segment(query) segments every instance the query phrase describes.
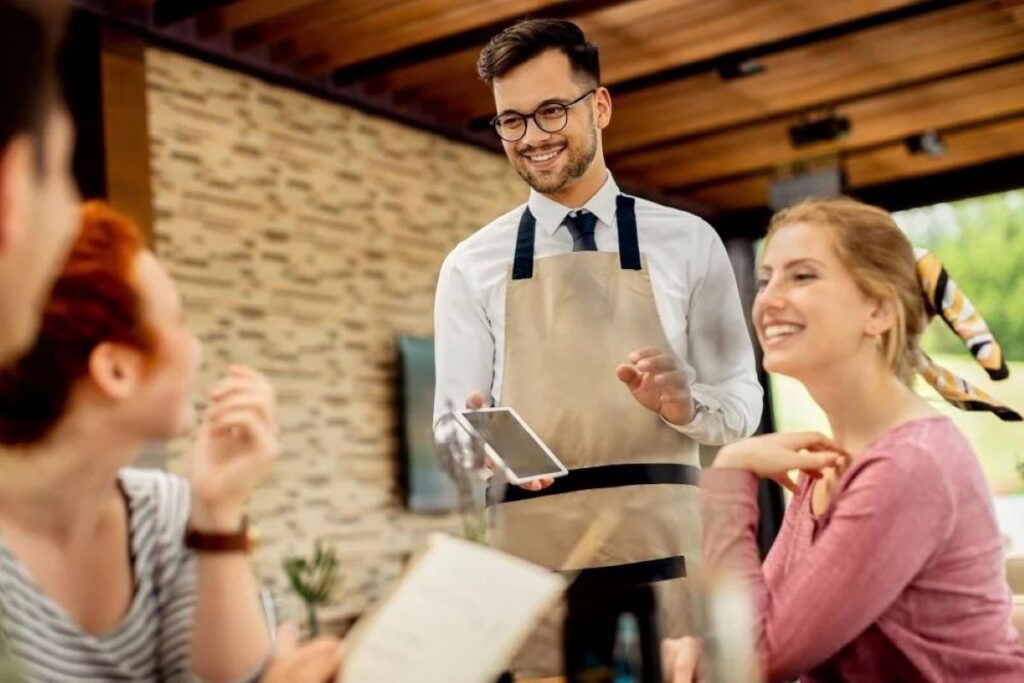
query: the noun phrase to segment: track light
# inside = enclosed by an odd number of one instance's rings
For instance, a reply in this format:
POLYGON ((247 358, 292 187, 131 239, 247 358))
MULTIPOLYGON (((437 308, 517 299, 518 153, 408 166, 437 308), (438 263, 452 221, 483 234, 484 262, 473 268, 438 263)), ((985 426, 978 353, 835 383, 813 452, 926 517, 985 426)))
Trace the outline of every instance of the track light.
POLYGON ((724 81, 731 80, 755 75, 765 72, 765 65, 755 57, 734 59, 723 63, 718 68, 719 77, 724 81))
POLYGON ((934 158, 939 158, 945 155, 947 150, 946 144, 941 135, 937 130, 930 130, 923 133, 906 138, 905 143, 908 151, 912 154, 919 154, 934 158))
POLYGON ((829 112, 806 120, 789 128, 789 135, 793 147, 798 148, 817 143, 834 141, 846 137, 850 133, 852 126, 850 119, 842 115, 838 115, 833 112, 829 112))

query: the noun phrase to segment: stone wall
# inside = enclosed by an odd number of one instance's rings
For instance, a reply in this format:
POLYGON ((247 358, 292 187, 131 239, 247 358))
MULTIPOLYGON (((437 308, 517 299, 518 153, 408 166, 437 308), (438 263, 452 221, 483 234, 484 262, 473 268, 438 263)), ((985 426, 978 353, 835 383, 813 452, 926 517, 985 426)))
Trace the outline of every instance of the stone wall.
MULTIPOLYGON (((458 240, 525 199, 526 189, 504 158, 172 53, 150 48, 146 57, 157 250, 179 284, 192 325, 206 345, 201 387, 207 386, 233 362, 253 365, 270 376, 279 390, 283 450, 270 482, 259 491, 251 506, 264 540, 255 558, 262 581, 272 589, 286 617, 298 615, 297 602, 289 595, 279 561, 285 553, 308 552, 315 537, 334 545, 342 558, 344 586, 328 616, 361 612, 392 582, 406 558, 431 530, 458 528, 454 519, 406 514, 397 481, 395 339, 398 334, 431 334, 435 277, 445 255, 458 240)), ((181 470, 181 444, 171 450, 170 468, 181 470)))

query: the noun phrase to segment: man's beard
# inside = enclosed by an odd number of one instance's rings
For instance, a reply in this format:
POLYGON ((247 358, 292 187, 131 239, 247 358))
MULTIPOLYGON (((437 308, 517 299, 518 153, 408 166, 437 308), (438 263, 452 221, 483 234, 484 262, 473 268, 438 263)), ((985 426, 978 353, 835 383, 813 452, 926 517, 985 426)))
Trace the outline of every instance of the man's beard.
MULTIPOLYGON (((516 162, 514 166, 517 172, 530 187, 543 194, 548 194, 560 191, 585 174, 590 167, 597 154, 597 138, 596 129, 591 127, 586 146, 582 149, 575 149, 567 139, 565 150, 567 160, 561 171, 555 176, 533 172, 519 150, 516 151, 516 162)), ((522 151, 529 152, 546 149, 551 149, 551 146, 526 148, 522 151)))

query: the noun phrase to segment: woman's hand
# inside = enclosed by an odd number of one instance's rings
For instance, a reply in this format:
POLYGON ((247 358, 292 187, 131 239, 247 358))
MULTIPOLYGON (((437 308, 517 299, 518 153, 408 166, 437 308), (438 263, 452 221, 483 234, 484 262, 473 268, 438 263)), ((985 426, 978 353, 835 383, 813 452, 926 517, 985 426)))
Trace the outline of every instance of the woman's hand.
POLYGON ((701 641, 697 638, 686 636, 676 639, 667 639, 662 642, 662 665, 665 683, 691 683, 700 680, 700 673, 701 641))
POLYGON ((260 683, 327 683, 333 681, 344 658, 343 643, 334 637, 322 636, 301 645, 297 645, 294 627, 287 624, 278 629, 274 657, 265 675, 260 679, 260 683))
POLYGON ((278 451, 274 389, 261 373, 239 366, 232 366, 227 377, 218 382, 209 393, 210 403, 189 457, 189 476, 193 499, 191 522, 194 528, 206 531, 221 531, 236 530, 240 527, 246 500, 258 484, 265 478, 278 451))
POLYGON ((795 470, 800 470, 815 478, 819 478, 823 469, 837 466, 847 457, 840 447, 827 437, 817 432, 798 432, 794 433, 775 433, 745 439, 722 448, 715 459, 714 468, 732 468, 749 470, 760 477, 776 481, 795 493, 798 487, 789 477, 788 472, 795 470))

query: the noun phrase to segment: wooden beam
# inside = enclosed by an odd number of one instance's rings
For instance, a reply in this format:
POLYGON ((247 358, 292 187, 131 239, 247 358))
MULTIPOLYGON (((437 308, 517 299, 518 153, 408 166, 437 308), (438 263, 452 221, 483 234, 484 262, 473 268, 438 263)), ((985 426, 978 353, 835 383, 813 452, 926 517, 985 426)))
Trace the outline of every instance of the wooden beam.
POLYGON ((142 230, 149 244, 153 245, 153 203, 149 149, 150 143, 148 127, 145 55, 146 42, 138 36, 105 25, 102 30, 101 73, 107 198, 116 208, 135 220, 142 230))
POLYGON ((156 0, 154 7, 154 21, 159 26, 167 26, 184 21, 203 13, 239 1, 237 0, 156 0))
POLYGON ((715 130, 749 124, 757 120, 793 114, 822 104, 835 105, 923 84, 1024 55, 1024 24, 1015 23, 1013 15, 1024 7, 1024 0, 990 0, 851 35, 818 45, 793 50, 759 59, 765 73, 724 82, 715 72, 702 74, 643 91, 615 97, 615 124, 606 136, 605 148, 609 155, 624 152, 637 152, 715 130))
MULTIPOLYGON (((310 72, 319 73, 367 62, 427 44, 439 50, 464 46, 468 42, 465 34, 469 33, 468 45, 484 40, 518 17, 529 14, 543 14, 562 5, 580 9, 586 5, 593 5, 595 0, 479 0, 473 3, 462 3, 449 0, 418 0, 375 11, 356 21, 328 23, 291 41, 287 50, 301 58, 310 72)), ((596 0, 602 4, 616 4, 625 0, 596 0)))
POLYGON ((913 178, 902 181, 860 189, 852 194, 863 201, 883 207, 890 211, 896 211, 981 196, 1020 188, 1020 179, 1024 177, 1024 154, 952 171, 913 178))
MULTIPOLYGON (((515 19, 516 13, 458 33, 442 36, 435 39, 410 45, 398 50, 344 65, 332 64, 334 81, 338 83, 345 83, 369 78, 427 60, 433 60, 446 55, 458 53, 468 47, 478 49, 515 19)), ((548 5, 542 9, 530 10, 531 14, 548 18, 568 18, 585 13, 597 12, 634 0, 571 0, 548 5)))
POLYGON ((1001 119, 984 125, 969 127, 944 133, 942 137, 947 149, 943 156, 934 158, 921 154, 911 154, 903 144, 896 144, 872 150, 863 154, 853 155, 846 164, 848 182, 851 188, 860 189, 957 169, 1024 154, 1024 114, 1001 119))
POLYGON ((264 21, 241 28, 234 33, 233 41, 236 48, 246 50, 295 38, 304 32, 312 32, 327 24, 336 25, 354 21, 368 14, 407 3, 409 0, 321 0, 316 3, 304 6, 289 12, 283 12, 264 21))
POLYGON ((856 101, 839 108, 838 112, 853 121, 849 137, 794 150, 789 140, 787 129, 798 121, 789 119, 767 122, 701 138, 660 150, 621 157, 612 167, 620 173, 628 174, 656 187, 682 189, 688 186, 798 163, 822 156, 880 144, 931 128, 943 128, 1008 114, 1024 109, 1024 64, 1013 64, 970 75, 954 78, 917 88, 856 101))
POLYGON ((690 56, 657 68, 635 69, 633 74, 612 79, 620 93, 640 91, 687 76, 718 67, 722 61, 734 61, 739 58, 763 56, 824 42, 965 3, 970 0, 896 0, 879 2, 858 0, 838 0, 814 6, 804 0, 785 0, 772 3, 749 3, 718 18, 719 30, 730 31, 725 35, 718 34, 713 26, 697 25, 688 48, 695 51, 676 53, 690 56))
POLYGON ((229 5, 204 14, 199 19, 200 32, 206 37, 229 32, 252 26, 309 6, 333 4, 334 0, 244 0, 246 1, 229 5))
MULTIPOLYGON (((905 181, 909 179, 953 171, 1024 154, 1024 113, 942 132, 942 138, 947 150, 943 156, 935 158, 920 154, 911 154, 902 140, 848 155, 843 162, 849 190, 853 191, 905 181)), ((773 173, 760 173, 723 183, 710 184, 687 193, 686 198, 715 208, 720 211, 731 211, 767 206, 773 173)))

